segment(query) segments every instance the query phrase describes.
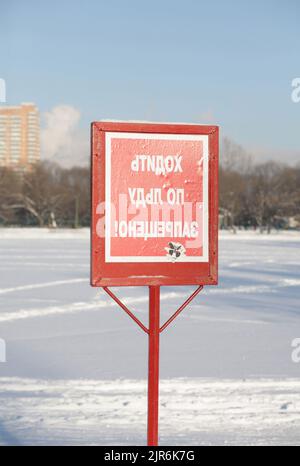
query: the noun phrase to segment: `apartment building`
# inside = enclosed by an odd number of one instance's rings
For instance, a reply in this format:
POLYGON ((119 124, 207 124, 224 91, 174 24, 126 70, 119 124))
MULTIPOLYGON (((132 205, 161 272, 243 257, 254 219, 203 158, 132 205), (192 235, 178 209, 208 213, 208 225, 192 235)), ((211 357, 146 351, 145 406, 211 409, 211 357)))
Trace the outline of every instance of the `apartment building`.
POLYGON ((0 106, 0 167, 7 167, 15 169, 19 171, 28 171, 34 164, 40 160, 40 129, 38 108, 32 103, 23 103, 19 106, 0 106))

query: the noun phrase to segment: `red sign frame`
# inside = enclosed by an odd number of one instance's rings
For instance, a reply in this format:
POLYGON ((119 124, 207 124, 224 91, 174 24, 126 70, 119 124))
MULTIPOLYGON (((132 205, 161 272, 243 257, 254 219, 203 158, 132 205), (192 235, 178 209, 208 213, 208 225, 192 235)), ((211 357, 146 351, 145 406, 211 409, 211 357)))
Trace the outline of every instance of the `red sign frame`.
POLYGON ((183 124, 134 123, 116 122, 93 122, 91 129, 92 134, 91 161, 92 170, 91 215, 92 219, 91 226, 91 285, 97 287, 117 286, 190 285, 216 285, 218 278, 218 152, 218 126, 183 124), (183 262, 169 263, 145 262, 141 263, 131 262, 105 262, 105 238, 97 235, 97 223, 102 215, 98 211, 98 206, 106 202, 106 180, 105 176, 106 170, 106 133, 138 133, 164 135, 184 135, 188 136, 197 135, 207 136, 208 145, 208 262, 183 262))

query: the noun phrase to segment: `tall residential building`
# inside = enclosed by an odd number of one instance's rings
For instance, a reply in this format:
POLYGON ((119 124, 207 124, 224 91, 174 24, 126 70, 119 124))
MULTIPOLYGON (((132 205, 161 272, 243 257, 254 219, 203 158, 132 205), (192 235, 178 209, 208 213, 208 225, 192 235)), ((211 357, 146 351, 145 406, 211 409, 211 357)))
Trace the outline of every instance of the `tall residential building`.
POLYGON ((0 167, 8 167, 23 171, 29 170, 33 165, 40 160, 40 135, 39 114, 38 109, 33 103, 24 103, 19 106, 0 106, 0 167))

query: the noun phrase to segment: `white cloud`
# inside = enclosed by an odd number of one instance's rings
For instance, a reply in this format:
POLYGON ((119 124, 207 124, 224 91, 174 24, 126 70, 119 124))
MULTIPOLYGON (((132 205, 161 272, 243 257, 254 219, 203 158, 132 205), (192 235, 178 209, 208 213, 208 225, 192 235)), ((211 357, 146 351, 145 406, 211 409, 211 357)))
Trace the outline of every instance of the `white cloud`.
POLYGON ((63 104, 55 107, 50 112, 45 112, 42 116, 41 143, 41 148, 42 158, 57 162, 65 166, 79 165, 88 164, 89 154, 89 142, 88 137, 80 127, 79 129, 80 111, 72 106, 63 104))

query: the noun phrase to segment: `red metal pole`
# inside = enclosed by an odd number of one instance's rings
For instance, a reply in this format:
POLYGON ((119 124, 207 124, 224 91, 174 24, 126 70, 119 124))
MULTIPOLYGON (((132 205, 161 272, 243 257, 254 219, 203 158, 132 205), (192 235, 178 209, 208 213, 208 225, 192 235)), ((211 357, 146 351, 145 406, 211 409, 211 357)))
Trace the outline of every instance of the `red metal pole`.
POLYGON ((159 346, 160 324, 160 286, 149 286, 149 348, 148 371, 148 446, 158 446, 158 422, 159 400, 159 346))

